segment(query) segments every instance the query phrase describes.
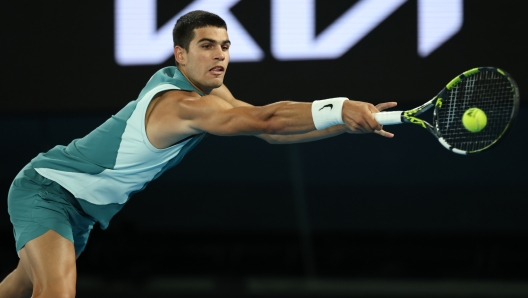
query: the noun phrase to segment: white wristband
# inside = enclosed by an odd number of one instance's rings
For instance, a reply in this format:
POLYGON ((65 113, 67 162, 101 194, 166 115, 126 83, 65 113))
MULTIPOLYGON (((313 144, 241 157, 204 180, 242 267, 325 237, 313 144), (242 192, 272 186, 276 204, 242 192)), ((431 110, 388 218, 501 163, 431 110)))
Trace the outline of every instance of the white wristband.
POLYGON ((322 130, 331 126, 340 124, 344 124, 342 117, 342 109, 344 101, 349 100, 344 97, 338 97, 327 99, 314 101, 311 108, 312 112, 312 116, 315 126, 317 130, 322 130))

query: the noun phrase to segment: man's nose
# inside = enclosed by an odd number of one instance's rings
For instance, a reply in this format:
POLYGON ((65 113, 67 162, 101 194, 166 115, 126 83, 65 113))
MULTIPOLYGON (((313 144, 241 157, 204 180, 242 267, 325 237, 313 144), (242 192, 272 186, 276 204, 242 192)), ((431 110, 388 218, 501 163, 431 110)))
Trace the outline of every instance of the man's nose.
POLYGON ((223 51, 222 47, 219 47, 216 52, 215 55, 215 59, 220 61, 224 61, 225 60, 225 56, 226 56, 224 51, 223 51))

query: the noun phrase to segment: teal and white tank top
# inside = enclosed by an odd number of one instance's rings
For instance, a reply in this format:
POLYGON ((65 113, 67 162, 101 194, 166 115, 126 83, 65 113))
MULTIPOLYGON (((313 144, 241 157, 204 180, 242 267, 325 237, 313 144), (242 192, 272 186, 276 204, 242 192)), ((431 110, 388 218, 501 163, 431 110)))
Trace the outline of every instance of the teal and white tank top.
POLYGON ((134 193, 138 192, 145 188, 148 183, 160 176, 163 172, 179 163, 186 153, 190 150, 203 138, 204 134, 193 136, 165 149, 156 149, 147 138, 145 126, 145 114, 150 102, 156 94, 169 90, 177 90, 194 91, 202 95, 199 91, 194 88, 176 67, 167 67, 160 70, 153 75, 141 92, 137 100, 131 102, 116 114, 83 138, 74 140, 68 146, 57 146, 45 153, 41 153, 31 161, 32 165, 39 174, 58 183, 70 192, 76 198, 86 214, 98 221, 103 229, 107 227, 111 218, 118 212, 134 193))

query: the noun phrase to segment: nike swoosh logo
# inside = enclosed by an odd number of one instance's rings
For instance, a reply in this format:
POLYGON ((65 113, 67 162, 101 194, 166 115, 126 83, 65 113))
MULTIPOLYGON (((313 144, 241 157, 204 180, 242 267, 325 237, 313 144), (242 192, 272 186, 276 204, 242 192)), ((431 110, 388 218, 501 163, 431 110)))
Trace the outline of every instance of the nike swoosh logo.
POLYGON ((333 104, 328 104, 324 106, 320 109, 319 110, 319 111, 327 107, 330 107, 331 110, 333 108, 333 104))

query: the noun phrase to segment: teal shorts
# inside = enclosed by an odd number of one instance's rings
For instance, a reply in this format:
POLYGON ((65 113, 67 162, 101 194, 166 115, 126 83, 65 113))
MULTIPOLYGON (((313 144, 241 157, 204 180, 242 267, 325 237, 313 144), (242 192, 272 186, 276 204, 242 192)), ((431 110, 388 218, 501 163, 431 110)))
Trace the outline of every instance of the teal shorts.
POLYGON ((42 176, 36 172, 29 163, 16 177, 10 188, 8 195, 8 210, 11 221, 14 227, 14 235, 16 243, 16 249, 17 253, 30 241, 40 236, 49 230, 53 230, 65 238, 73 242, 76 254, 80 254, 84 249, 87 243, 90 232, 95 222, 83 212, 77 200, 66 190, 57 183, 42 176))

